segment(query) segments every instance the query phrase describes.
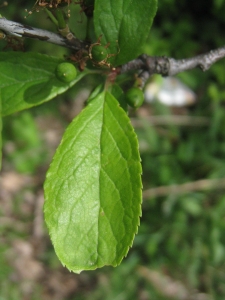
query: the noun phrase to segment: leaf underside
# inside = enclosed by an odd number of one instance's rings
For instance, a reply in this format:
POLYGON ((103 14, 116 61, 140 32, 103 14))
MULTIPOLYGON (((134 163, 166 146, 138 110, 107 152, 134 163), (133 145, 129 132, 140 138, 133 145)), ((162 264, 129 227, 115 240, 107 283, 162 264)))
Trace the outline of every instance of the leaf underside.
POLYGON ((138 227, 141 213, 141 167, 137 139, 126 113, 118 104, 117 100, 107 92, 103 92, 92 100, 86 108, 73 121, 67 129, 57 150, 52 163, 47 174, 45 185, 45 204, 44 208, 45 218, 56 253, 63 264, 70 270, 79 273, 83 270, 92 270, 107 265, 117 266, 126 255, 132 243, 138 227))
POLYGON ((56 66, 63 60, 58 58, 36 53, 4 52, 0 52, 0 94, 2 98, 2 114, 3 116, 41 104, 52 99, 59 94, 63 93, 77 82, 84 76, 87 75, 83 71, 76 79, 69 83, 64 83, 57 79, 55 72, 56 66))

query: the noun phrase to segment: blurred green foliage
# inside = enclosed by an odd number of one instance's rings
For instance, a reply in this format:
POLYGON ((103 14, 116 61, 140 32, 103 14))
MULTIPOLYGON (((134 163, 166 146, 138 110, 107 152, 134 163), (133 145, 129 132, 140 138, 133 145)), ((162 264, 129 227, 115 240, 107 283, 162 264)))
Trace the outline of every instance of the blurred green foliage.
POLYGON ((11 117, 5 118, 4 121, 3 142, 10 147, 6 157, 11 161, 12 164, 19 173, 34 173, 38 167, 43 163, 46 156, 46 150, 43 146, 43 141, 40 136, 40 132, 39 132, 33 116, 30 111, 25 111, 20 114, 14 116, 13 121, 11 117))
MULTIPOLYGON (((84 289, 67 299, 105 299, 110 300, 155 299, 159 300, 180 299, 177 295, 170 297, 154 285, 153 281, 141 275, 137 268, 141 265, 169 276, 175 281, 180 281, 190 293, 205 293, 212 297, 207 299, 223 300, 225 296, 225 194, 223 190, 199 191, 176 195, 172 194, 165 197, 157 197, 144 200, 143 207, 143 215, 139 232, 135 239, 133 247, 128 256, 118 268, 106 268, 87 274, 96 282, 88 291, 84 289)), ((225 71, 225 61, 221 60, 205 73, 195 69, 177 76, 197 93, 197 103, 186 111, 190 117, 204 116, 208 118, 210 124, 203 126, 189 127, 172 125, 155 127, 143 123, 143 128, 136 130, 141 144, 147 144, 147 150, 141 151, 143 167, 143 177, 144 189, 165 185, 178 184, 204 179, 225 178, 225 71)), ((144 51, 151 55, 167 55, 176 58, 184 58, 206 52, 224 44, 225 0, 196 1, 180 0, 160 0, 158 13, 149 36, 149 42, 144 51)), ((34 121, 32 113, 24 112, 4 121, 4 142, 14 140, 16 146, 7 158, 18 171, 23 172, 34 173, 37 167, 46 161, 43 156, 46 151, 34 121)), ((30 9, 31 1, 20 1, 20 9, 14 2, 0 12, 10 19, 49 29, 51 25, 47 18, 43 18, 43 12, 35 13, 24 21, 25 14, 21 7, 30 9)), ((9 271, 4 255, 0 255, 0 299, 20 299, 21 295, 14 285, 11 289, 5 279, 9 271)), ((56 55, 63 55, 66 50, 40 42, 24 41, 29 50, 40 51, 56 55)), ((156 103, 150 108, 157 115, 172 115, 172 110, 156 103)), ((80 38, 85 37, 85 16, 76 7, 79 19, 74 29, 81 25, 80 38)), ((55 268, 54 252, 50 248, 42 260, 48 262, 50 267, 55 268)), ((5 252, 4 245, 0 251, 5 252)), ((74 24, 75 18, 69 21, 74 24)))

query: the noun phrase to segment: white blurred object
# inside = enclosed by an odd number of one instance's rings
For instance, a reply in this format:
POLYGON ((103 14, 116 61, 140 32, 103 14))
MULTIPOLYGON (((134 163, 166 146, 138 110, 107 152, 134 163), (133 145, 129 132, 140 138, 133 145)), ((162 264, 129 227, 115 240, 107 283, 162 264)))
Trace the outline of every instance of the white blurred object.
POLYGON ((159 76, 157 79, 153 81, 146 85, 145 90, 145 98, 146 102, 150 103, 156 100, 157 100, 165 105, 170 106, 188 106, 194 104, 196 101, 196 95, 189 87, 182 83, 179 79, 172 77, 163 78, 163 77, 159 78, 159 76))

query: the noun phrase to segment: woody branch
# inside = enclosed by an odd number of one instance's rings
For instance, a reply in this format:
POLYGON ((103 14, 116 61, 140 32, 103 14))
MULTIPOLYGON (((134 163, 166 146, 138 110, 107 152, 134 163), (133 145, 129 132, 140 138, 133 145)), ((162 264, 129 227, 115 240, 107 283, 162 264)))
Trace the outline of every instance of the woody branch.
MULTIPOLYGON (((214 63, 221 59, 225 57, 225 46, 210 51, 204 54, 189 58, 177 60, 173 58, 165 57, 149 56, 144 54, 133 60, 121 66, 120 71, 122 73, 131 71, 136 70, 142 71, 145 77, 146 78, 154 74, 160 74, 163 76, 172 76, 185 71, 193 69, 197 67, 201 68, 204 71, 208 70, 214 63)), ((36 28, 8 20, 4 18, 0 18, 0 30, 4 32, 7 35, 26 38, 32 38, 62 46, 76 51, 83 49, 91 45, 86 42, 81 41, 73 35, 69 39, 59 34, 36 28)))

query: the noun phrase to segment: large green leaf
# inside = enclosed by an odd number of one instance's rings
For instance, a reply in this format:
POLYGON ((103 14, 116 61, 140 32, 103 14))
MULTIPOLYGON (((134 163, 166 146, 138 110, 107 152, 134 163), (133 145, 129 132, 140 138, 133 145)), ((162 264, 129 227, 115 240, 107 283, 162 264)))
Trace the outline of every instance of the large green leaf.
POLYGON ((123 64, 135 58, 142 53, 144 45, 148 36, 157 8, 157 0, 112 0, 108 1, 104 0, 96 0, 95 3, 94 18, 95 32, 97 37, 103 34, 102 44, 110 43, 109 48, 110 54, 116 54, 119 48, 119 53, 112 60, 113 65, 118 65, 123 64))
POLYGON ((41 54, 35 53, 5 52, 0 52, 0 93, 2 97, 2 115, 8 115, 15 112, 35 106, 52 99, 58 94, 60 94, 64 92, 72 86, 84 76, 86 72, 82 72, 76 79, 69 83, 65 83, 57 79, 55 72, 56 66, 63 60, 56 58, 41 54))
POLYGON ((90 270, 107 265, 115 266, 119 264, 132 244, 139 222, 141 211, 141 167, 137 139, 127 115, 112 95, 107 92, 103 92, 96 96, 72 123, 68 127, 58 148, 48 172, 45 184, 45 204, 44 208, 45 218, 56 253, 63 264, 69 269, 77 273, 83 270, 90 270))

